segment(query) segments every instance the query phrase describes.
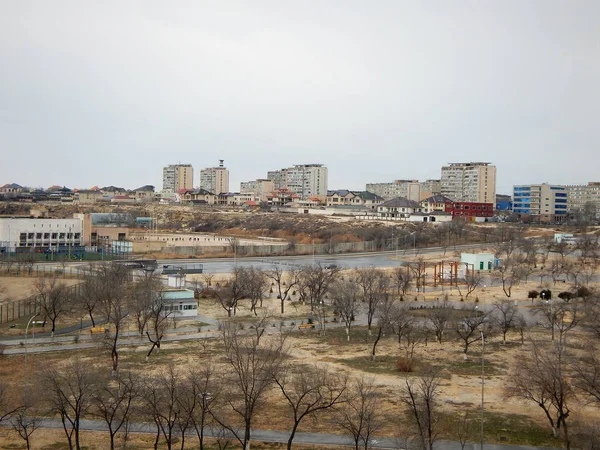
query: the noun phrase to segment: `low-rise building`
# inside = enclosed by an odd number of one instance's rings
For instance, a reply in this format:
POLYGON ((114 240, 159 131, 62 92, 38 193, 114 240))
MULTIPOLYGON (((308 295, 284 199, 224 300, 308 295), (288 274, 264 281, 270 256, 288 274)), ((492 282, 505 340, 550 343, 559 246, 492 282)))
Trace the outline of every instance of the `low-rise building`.
POLYGON ((0 193, 5 194, 15 194, 22 193, 24 190, 23 186, 21 186, 15 183, 9 183, 11 184, 6 184, 2 186, 0 186, 0 193))
POLYGON ((446 212, 451 213, 453 218, 457 218, 478 221, 485 221, 485 219, 494 216, 494 204, 492 203, 459 202, 453 202, 446 205, 446 212))
POLYGON ((83 246, 82 234, 83 226, 82 220, 78 218, 68 219, 34 218, 0 218, 0 246, 4 252, 24 252, 28 251, 41 252, 59 252, 64 249, 83 246))
POLYGON ((497 261, 494 255, 490 253, 461 253, 461 262, 465 269, 468 270, 480 271, 485 270, 491 270, 496 267, 497 261))
POLYGON ((165 311, 175 318, 180 317, 190 317, 198 315, 198 303, 194 296, 194 291, 186 289, 178 289, 174 290, 169 290, 161 292, 160 295, 165 305, 165 311))
POLYGON ((447 205, 452 203, 452 200, 440 194, 434 195, 422 200, 420 204, 424 212, 429 213, 436 211, 443 212, 447 211, 447 205))
POLYGON ((367 191, 336 190, 337 191, 328 191, 326 201, 327 206, 364 206, 370 209, 375 209, 384 202, 383 198, 377 195, 367 191))
POLYGON ((80 204, 92 204, 103 200, 103 193, 99 191, 95 190, 80 190, 77 194, 77 199, 80 204))
POLYGON ((386 219, 405 219, 409 217, 413 214, 422 212, 422 207, 415 201, 400 197, 398 197, 382 203, 377 208, 377 216, 386 219))
POLYGON ((150 185, 145 185, 134 190, 130 195, 134 197, 136 201, 146 202, 150 202, 154 201, 155 195, 155 190, 154 186, 150 185))

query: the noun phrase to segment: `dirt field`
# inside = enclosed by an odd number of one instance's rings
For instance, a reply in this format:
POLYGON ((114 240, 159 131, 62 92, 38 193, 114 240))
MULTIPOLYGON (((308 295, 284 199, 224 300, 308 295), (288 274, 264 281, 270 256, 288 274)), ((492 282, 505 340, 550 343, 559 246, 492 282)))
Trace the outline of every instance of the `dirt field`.
MULTIPOLYGON (((36 277, 20 277, 13 276, 9 277, 0 277, 0 304, 11 301, 27 298, 35 294, 35 287, 37 279, 36 277)), ((80 280, 65 278, 67 279, 60 280, 69 286, 77 284, 81 281, 80 280)))
MULTIPOLYGON (((521 344, 520 336, 515 332, 510 333, 505 346, 498 335, 488 339, 483 356, 480 341, 473 344, 466 361, 463 357, 463 349, 453 330, 448 330, 445 341, 440 344, 432 339, 416 347, 414 372, 407 374, 398 371, 397 362, 404 354, 393 336, 385 336, 378 346, 375 361, 370 358, 374 337, 364 326, 355 325, 351 329, 349 343, 344 329, 329 321, 324 337, 316 330, 291 333, 287 339, 287 350, 293 365, 319 364, 341 374, 348 374, 355 379, 361 376, 373 377, 380 395, 379 410, 384 419, 384 425, 378 434, 392 436, 408 424, 399 400, 401 390, 407 380, 433 368, 442 378, 439 404, 445 420, 442 430, 444 439, 454 439, 451 419, 467 414, 479 425, 482 389, 482 355, 484 362, 484 409, 486 442, 556 446, 560 443, 553 439, 542 410, 534 404, 507 398, 505 389, 511 370, 531 348, 530 339, 549 340, 549 331, 538 327, 528 329, 525 344, 521 344)), ((142 373, 163 372, 168 364, 174 364, 182 372, 202 367, 208 355, 216 356, 223 371, 230 370, 219 356, 222 350, 219 339, 207 339, 200 341, 165 342, 160 353, 152 356, 146 363, 143 357, 150 347, 146 339, 138 345, 121 349, 121 366, 142 373)), ((281 320, 293 320, 295 328, 312 316, 309 305, 300 304, 294 296, 286 305, 285 314, 280 315, 280 301, 271 292, 257 311, 259 316, 268 315, 275 330, 281 320)), ((273 388, 268 394, 268 404, 260 409, 254 421, 254 427, 263 429, 288 430, 290 422, 287 409, 279 392, 273 388)), ((78 356, 87 362, 106 368, 111 360, 109 354, 100 349, 96 352, 80 351, 29 355, 29 367, 50 366, 78 356)), ((531 304, 526 295, 529 290, 550 287, 556 294, 569 286, 560 284, 555 287, 547 279, 543 282, 533 273, 529 281, 515 286, 510 299, 523 307, 531 304)), ((459 302, 461 296, 455 287, 441 286, 435 290, 428 285, 425 293, 413 293, 406 296, 405 304, 410 305, 415 297, 421 302, 431 303, 448 296, 448 300, 459 302)), ((24 358, 20 356, 3 356, 0 365, 0 380, 20 385, 23 379, 24 358)), ((464 301, 464 305, 489 304, 507 298, 496 281, 477 289, 464 301)), ((317 419, 304 422, 299 431, 340 432, 329 413, 317 419)), ((34 448, 58 449, 64 437, 59 431, 34 433, 34 448)), ((569 419, 573 425, 582 420, 597 419, 597 411, 578 398, 573 401, 573 410, 569 419)), ((213 299, 200 299, 198 314, 220 320, 227 319, 227 312, 213 299)), ((585 333, 579 330, 570 331, 568 343, 570 350, 578 357, 586 354, 585 333)), ((84 433, 84 444, 90 449, 106 448, 106 436, 96 433, 84 433)), ((244 300, 238 310, 234 320, 245 323, 255 315, 244 300)), ((134 435, 131 448, 147 448, 152 442, 151 437, 134 435)), ((428 262, 458 258, 453 252, 425 255, 428 262)), ((15 435, 0 430, 0 444, 9 445, 19 442, 15 435)), ((21 290, 14 286, 15 292, 25 292, 33 286, 33 279, 13 279, 21 282, 21 290)), ((215 332, 218 326, 213 323, 202 328, 203 332, 215 332)), ((402 260, 414 260, 415 256, 401 255, 402 260)), ((1 287, 13 281, 0 278, 1 287)), ((189 449, 196 446, 196 441, 190 438, 189 449)), ((215 277, 212 282, 216 284, 225 279, 215 277)), ((186 321, 181 321, 177 327, 186 327, 186 321)), ((261 448, 261 444, 253 443, 252 448, 261 448)))

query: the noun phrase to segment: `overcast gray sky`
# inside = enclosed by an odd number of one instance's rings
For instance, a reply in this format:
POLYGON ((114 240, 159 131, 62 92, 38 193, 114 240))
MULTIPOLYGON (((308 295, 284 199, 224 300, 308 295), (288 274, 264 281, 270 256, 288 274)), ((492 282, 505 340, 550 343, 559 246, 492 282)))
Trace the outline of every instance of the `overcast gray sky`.
POLYGON ((162 166, 173 163, 190 163, 198 170, 224 160, 231 173, 231 190, 239 190, 239 182, 266 176, 266 171, 303 163, 323 163, 329 167, 329 188, 364 189, 365 183, 405 178, 440 178, 440 167, 447 162, 488 161, 498 165, 498 193, 510 193, 512 185, 536 182, 577 183, 599 180, 600 145, 600 1, 501 0, 491 1, 305 1, 84 1, 53 1, 1 0, 0 5, 0 185, 7 182, 46 187, 56 183, 79 188, 110 184, 133 188, 150 183, 161 189, 162 166))

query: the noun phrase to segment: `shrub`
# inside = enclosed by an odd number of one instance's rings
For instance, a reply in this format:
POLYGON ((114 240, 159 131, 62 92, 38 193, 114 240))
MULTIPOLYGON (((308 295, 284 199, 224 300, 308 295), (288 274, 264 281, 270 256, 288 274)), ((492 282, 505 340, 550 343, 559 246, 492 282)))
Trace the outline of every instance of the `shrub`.
POLYGON ((413 360, 409 358, 401 357, 396 362, 396 370, 403 373, 408 373, 413 371, 413 360))

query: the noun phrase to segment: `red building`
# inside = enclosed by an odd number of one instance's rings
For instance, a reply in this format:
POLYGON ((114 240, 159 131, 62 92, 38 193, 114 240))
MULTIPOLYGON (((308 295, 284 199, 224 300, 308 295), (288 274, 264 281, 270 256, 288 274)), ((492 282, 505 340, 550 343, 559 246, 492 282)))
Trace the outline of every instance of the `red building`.
POLYGON ((453 202, 445 204, 445 211, 451 213, 453 219, 457 217, 462 218, 492 217, 494 214, 494 205, 491 203, 458 202, 453 202))

